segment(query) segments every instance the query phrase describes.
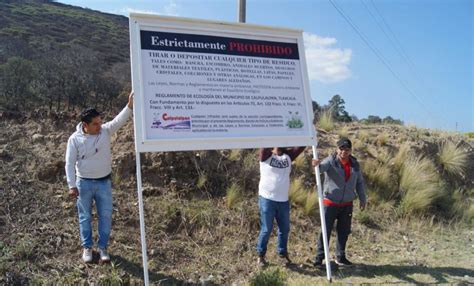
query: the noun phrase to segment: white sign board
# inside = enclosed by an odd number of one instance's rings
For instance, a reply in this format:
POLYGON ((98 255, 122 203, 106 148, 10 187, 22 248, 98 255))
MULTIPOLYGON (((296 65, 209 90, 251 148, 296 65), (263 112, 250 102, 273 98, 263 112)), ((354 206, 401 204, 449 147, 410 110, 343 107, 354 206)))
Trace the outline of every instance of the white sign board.
POLYGON ((302 35, 302 31, 264 27, 245 24, 235 24, 131 13, 130 18, 130 35, 133 91, 135 91, 135 124, 137 151, 142 152, 269 147, 306 146, 315 145, 312 105, 309 89, 302 35))

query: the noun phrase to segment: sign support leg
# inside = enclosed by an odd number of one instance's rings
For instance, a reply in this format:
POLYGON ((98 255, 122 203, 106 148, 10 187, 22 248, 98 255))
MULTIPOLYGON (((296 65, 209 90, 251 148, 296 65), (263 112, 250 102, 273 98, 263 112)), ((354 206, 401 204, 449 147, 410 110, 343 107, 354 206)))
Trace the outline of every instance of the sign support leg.
MULTIPOLYGON (((331 271, 329 251, 328 240, 326 228, 325 216, 323 202, 322 188, 321 183, 319 166, 316 166, 315 169, 317 188, 320 215, 321 223, 321 228, 323 239, 324 250, 325 256, 326 268, 327 278, 329 282, 332 282, 331 271)), ((313 159, 318 159, 317 149, 315 145, 312 146, 313 154, 313 159)))

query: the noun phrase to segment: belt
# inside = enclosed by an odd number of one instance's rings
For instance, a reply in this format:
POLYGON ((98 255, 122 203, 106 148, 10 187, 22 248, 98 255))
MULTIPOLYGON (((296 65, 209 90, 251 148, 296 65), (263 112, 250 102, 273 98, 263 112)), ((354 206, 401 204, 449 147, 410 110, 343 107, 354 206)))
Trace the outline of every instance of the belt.
POLYGON ((109 174, 105 176, 100 178, 87 178, 79 177, 80 179, 85 180, 94 180, 99 181, 106 180, 111 178, 111 174, 109 174))
POLYGON ((338 203, 333 202, 330 200, 325 198, 324 200, 323 198, 323 204, 326 206, 335 206, 339 207, 348 206, 352 206, 353 204, 353 202, 352 201, 348 202, 338 203))

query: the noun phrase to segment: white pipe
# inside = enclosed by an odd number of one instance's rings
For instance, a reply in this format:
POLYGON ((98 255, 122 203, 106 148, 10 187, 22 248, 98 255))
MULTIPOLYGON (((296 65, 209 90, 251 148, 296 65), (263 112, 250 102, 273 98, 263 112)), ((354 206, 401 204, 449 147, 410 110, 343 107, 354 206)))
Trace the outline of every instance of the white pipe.
MULTIPOLYGON (((325 256, 327 278, 329 282, 332 282, 330 261, 329 252, 328 240, 327 235, 325 217, 323 203, 323 199, 321 182, 320 175, 319 165, 314 168, 315 172, 319 205, 321 224, 322 233, 323 237, 323 241, 325 256)), ((313 159, 317 160, 318 156, 317 152, 316 145, 312 145, 313 155, 313 159)))

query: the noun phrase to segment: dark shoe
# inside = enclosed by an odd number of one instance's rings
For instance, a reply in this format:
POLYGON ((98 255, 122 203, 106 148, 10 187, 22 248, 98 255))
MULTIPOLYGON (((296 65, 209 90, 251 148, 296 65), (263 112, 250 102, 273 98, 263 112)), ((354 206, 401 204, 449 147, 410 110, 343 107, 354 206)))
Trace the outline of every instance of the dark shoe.
POLYGON ((258 256, 257 261, 257 263, 258 267, 262 268, 266 266, 267 264, 267 263, 264 256, 258 256))
POLYGON ((284 266, 287 266, 292 264, 292 262, 288 256, 288 254, 280 254, 278 255, 281 261, 284 266))
POLYGON ((320 259, 317 258, 313 264, 314 267, 317 268, 321 268, 322 270, 323 266, 323 261, 324 260, 320 259))
POLYGON ((349 261, 346 257, 340 257, 342 258, 337 258, 336 261, 335 261, 337 265, 342 266, 352 266, 353 264, 353 263, 349 261))

